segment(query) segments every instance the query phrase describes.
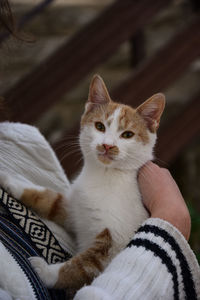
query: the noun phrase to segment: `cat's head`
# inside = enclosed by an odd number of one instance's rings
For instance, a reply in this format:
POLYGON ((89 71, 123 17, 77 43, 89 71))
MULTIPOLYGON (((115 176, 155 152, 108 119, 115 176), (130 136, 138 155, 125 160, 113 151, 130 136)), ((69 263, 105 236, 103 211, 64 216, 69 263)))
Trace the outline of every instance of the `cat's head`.
POLYGON ((156 139, 156 132, 159 126, 160 118, 165 106, 165 98, 163 94, 155 94, 138 107, 134 109, 129 106, 117 103, 112 101, 101 77, 97 75, 95 75, 92 80, 90 87, 88 100, 85 107, 85 111, 82 117, 81 122, 80 144, 85 160, 93 163, 97 163, 104 167, 115 168, 123 170, 137 169, 149 160, 153 159, 153 149, 156 139))

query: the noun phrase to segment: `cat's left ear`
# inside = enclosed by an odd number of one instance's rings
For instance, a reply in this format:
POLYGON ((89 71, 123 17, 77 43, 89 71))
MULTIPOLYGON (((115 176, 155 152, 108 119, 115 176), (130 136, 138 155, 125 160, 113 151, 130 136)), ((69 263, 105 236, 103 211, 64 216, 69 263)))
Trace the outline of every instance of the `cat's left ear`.
POLYGON ((151 132, 155 133, 159 126, 161 116, 163 112, 165 105, 165 96, 161 93, 159 93, 154 95, 138 107, 136 111, 140 114, 145 121, 150 131, 151 132))
POLYGON ((96 103, 96 105, 103 105, 109 103, 111 100, 105 84, 102 78, 98 75, 94 75, 90 85, 89 92, 88 100, 86 104, 86 107, 94 107, 96 103))

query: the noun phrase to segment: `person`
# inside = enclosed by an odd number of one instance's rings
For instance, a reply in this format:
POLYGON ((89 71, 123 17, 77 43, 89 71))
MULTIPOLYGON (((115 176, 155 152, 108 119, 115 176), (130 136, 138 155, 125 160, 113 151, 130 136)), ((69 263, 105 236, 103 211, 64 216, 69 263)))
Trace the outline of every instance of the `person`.
MULTIPOLYGON (((143 223, 126 248, 114 258, 102 274, 95 279, 90 286, 86 286, 79 290, 75 296, 75 300, 92 299, 96 300, 133 299, 200 299, 200 270, 197 260, 188 243, 191 225, 189 213, 182 196, 174 180, 168 171, 159 167, 150 161, 139 172, 138 180, 144 204, 149 211, 151 217, 143 223)), ((0 189, 1 194, 0 211, 0 262, 1 266, 0 275, 0 299, 4 300, 17 299, 65 299, 55 291, 50 295, 28 263, 28 256, 33 255, 45 255, 48 251, 49 244, 41 244, 41 240, 47 241, 43 235, 39 244, 33 238, 36 234, 37 240, 43 232, 37 229, 41 228, 51 236, 56 246, 56 252, 60 246, 64 253, 74 254, 75 246, 71 237, 54 223, 44 220, 44 226, 40 224, 40 219, 33 215, 2 189, 0 189), (23 247, 17 247, 19 237, 23 247), (38 251, 38 246, 43 247, 42 251, 38 251)), ((0 170, 6 175, 17 176, 34 184, 43 186, 64 193, 68 190, 69 182, 53 150, 46 140, 35 127, 24 124, 8 122, 1 122, 0 127, 0 170)), ((1 4, 0 10, 5 12, 2 8, 2 3, 7 10, 6 18, 0 14, 0 24, 11 32, 15 33, 14 23, 8 18, 11 12, 8 0, 3 0, 1 4)), ((45 258, 49 260, 49 255, 45 258)))
MULTIPOLYGON (((94 280, 92 284, 79 290, 75 296, 74 300, 95 299, 181 299, 200 299, 200 269, 195 256, 187 242, 190 234, 190 216, 182 196, 174 180, 168 171, 159 167, 150 161, 140 170, 138 180, 144 203, 152 216, 143 223, 127 247, 117 255, 101 275, 94 280)), ((64 172, 51 147, 36 127, 24 124, 8 122, 1 122, 0 127, 0 170, 9 175, 25 179, 37 185, 41 185, 67 194, 69 183, 64 172)), ((43 220, 64 249, 73 255, 75 251, 73 242, 68 235, 53 223, 43 220)), ((12 283, 7 290, 13 296, 23 299, 22 295, 26 289, 21 290, 18 283, 18 291, 12 289, 12 283)), ((5 272, 6 266, 5 253, 4 261, 0 260, 1 268, 0 273, 5 272)), ((5 277, 0 276, 0 287, 6 290, 5 277)), ((34 299, 30 290, 34 285, 28 286, 29 299, 34 299)), ((56 295, 46 297, 42 294, 41 299, 56 299, 56 295)), ((26 279, 18 272, 18 278, 26 279)), ((23 237, 28 244, 27 235, 23 237)), ((8 276, 12 276, 11 267, 8 276)), ((37 284, 33 290, 37 292, 37 284)), ((8 278, 7 283, 13 281, 8 278)), ((5 249, 9 246, 4 243, 5 249)))

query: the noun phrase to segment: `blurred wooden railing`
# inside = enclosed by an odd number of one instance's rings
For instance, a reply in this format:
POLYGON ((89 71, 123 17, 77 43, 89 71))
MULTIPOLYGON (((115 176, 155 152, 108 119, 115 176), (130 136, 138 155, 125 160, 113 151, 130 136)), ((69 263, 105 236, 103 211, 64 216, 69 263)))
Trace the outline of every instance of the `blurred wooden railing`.
MULTIPOLYGON (((36 69, 18 83, 10 90, 5 93, 5 97, 13 113, 11 120, 32 123, 33 123, 47 110, 65 94, 75 87, 78 82, 98 65, 104 61, 117 50, 120 44, 127 40, 129 40, 145 26, 157 12, 166 7, 172 1, 146 0, 135 1, 131 0, 117 0, 94 20, 84 27, 51 56, 36 69)), ((189 66, 200 54, 200 19, 194 17, 193 22, 184 29, 136 71, 111 92, 112 98, 136 106, 154 93, 161 91, 171 85, 189 66)), ((194 137, 198 135, 200 131, 200 124, 199 120, 200 110, 200 92, 195 99, 189 99, 189 105, 185 111, 180 113, 173 122, 171 121, 165 128, 160 131, 157 152, 157 156, 167 162, 172 161, 186 144, 194 137)), ((78 166, 76 163, 77 157, 70 156, 62 162, 65 169, 68 175, 73 174, 76 170, 78 166)), ((55 147, 58 157, 63 157, 63 151, 59 147, 63 142, 59 142, 55 147)), ((79 126, 78 124, 71 130, 70 134, 77 134, 79 126)))
POLYGON ((156 151, 156 156, 164 162, 169 163, 173 161, 185 146, 191 142, 194 138, 200 137, 200 90, 194 98, 190 99, 189 104, 181 111, 180 111, 179 115, 169 122, 166 127, 162 128, 159 134, 157 146, 156 151))
POLYGON ((157 0, 122 0, 118 0, 111 5, 96 18, 77 33, 52 55, 37 68, 16 84, 15 86, 5 93, 5 97, 12 112, 13 112, 12 119, 13 120, 31 123, 37 119, 64 95, 68 92, 86 75, 99 64, 103 62, 117 50, 120 45, 127 40, 131 39, 137 31, 146 25, 156 13, 168 5, 172 1, 168 0, 161 1, 157 0))

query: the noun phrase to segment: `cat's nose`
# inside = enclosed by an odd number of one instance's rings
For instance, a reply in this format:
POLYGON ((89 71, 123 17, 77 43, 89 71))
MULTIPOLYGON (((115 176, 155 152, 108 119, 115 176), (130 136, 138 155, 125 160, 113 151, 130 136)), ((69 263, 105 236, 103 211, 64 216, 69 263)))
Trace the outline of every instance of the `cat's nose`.
POLYGON ((113 148, 114 146, 113 145, 103 144, 104 149, 105 147, 106 152, 113 148))

